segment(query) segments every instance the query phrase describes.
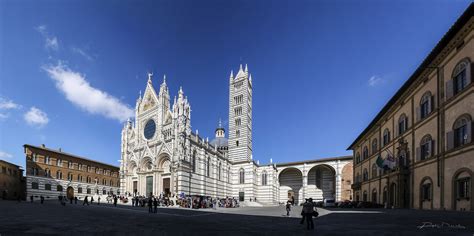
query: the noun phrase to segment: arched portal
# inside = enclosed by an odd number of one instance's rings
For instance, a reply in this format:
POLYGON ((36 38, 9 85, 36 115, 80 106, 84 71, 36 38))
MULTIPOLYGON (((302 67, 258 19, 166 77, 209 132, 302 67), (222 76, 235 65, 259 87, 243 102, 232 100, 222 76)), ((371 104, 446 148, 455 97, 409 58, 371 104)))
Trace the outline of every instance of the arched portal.
POLYGON ((303 201, 302 190, 303 192, 302 185, 302 179, 303 179, 301 171, 295 168, 286 168, 281 172, 279 176, 280 190, 280 197, 279 202, 285 202, 289 200, 288 197, 293 196, 296 204, 302 203, 303 201))
POLYGON ((321 201, 324 199, 336 199, 335 192, 335 170, 331 166, 325 165, 315 165, 308 173, 308 181, 306 194, 305 198, 312 198, 316 201, 321 201))
POLYGON ((70 186, 67 188, 67 199, 73 199, 74 197, 74 188, 70 186))

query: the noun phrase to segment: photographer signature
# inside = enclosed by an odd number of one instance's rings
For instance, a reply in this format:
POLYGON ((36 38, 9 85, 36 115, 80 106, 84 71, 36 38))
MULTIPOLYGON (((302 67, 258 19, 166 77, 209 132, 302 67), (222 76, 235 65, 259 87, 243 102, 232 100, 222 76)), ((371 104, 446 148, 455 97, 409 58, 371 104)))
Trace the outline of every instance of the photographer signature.
POLYGON ((445 222, 441 222, 441 224, 434 224, 431 222, 422 222, 422 225, 416 227, 419 229, 428 228, 444 228, 461 229, 466 229, 466 227, 460 224, 450 224, 445 222))

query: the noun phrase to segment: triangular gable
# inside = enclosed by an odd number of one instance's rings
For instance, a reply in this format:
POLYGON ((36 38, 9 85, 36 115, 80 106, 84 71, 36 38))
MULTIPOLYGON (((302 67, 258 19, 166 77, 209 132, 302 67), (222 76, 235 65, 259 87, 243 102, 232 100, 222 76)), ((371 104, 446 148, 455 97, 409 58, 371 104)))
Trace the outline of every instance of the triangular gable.
POLYGON ((151 108, 156 106, 158 103, 158 97, 151 83, 149 82, 147 85, 142 101, 141 106, 141 111, 145 111, 151 108))

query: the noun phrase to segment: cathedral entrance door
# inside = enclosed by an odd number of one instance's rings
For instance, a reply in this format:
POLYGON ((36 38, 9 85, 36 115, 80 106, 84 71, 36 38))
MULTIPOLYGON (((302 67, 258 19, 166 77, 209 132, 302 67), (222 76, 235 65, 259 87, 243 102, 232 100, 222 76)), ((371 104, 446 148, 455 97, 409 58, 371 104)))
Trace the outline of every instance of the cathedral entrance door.
POLYGON ((74 191, 73 187, 68 187, 67 190, 67 199, 73 199, 74 197, 74 191))
POLYGON ((241 192, 239 192, 239 201, 244 201, 245 200, 245 196, 243 191, 241 192))
POLYGON ((163 178, 163 191, 166 196, 169 196, 170 194, 170 178, 163 178))
POLYGON ((137 188, 138 184, 138 181, 133 181, 133 192, 135 196, 137 193, 137 192, 138 186, 137 188))

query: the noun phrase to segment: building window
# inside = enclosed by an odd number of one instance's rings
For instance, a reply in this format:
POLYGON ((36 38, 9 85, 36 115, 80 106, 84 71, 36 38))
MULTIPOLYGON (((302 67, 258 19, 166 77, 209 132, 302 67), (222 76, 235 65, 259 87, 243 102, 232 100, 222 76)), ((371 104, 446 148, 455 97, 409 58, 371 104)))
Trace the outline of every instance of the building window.
POLYGON ((470 135, 471 121, 469 117, 465 116, 464 116, 460 118, 459 117, 456 121, 453 127, 454 131, 454 147, 458 147, 463 145, 469 143, 470 135))
POLYGON ((194 174, 196 171, 196 151, 193 152, 192 161, 192 170, 194 174))
POLYGON ((408 120, 405 114, 403 114, 399 117, 398 124, 398 134, 401 135, 406 132, 406 131, 408 127, 408 120))
POLYGON ((103 196, 104 195, 106 194, 106 190, 104 188, 102 191, 103 196))
POLYGON ((420 160, 424 160, 432 156, 432 140, 430 135, 427 135, 423 137, 420 144, 420 160))
POLYGON ((57 185, 57 190, 58 192, 62 192, 63 191, 63 187, 61 185, 57 185))
POLYGON ((358 151, 356 154, 356 164, 360 163, 361 159, 360 161, 360 154, 358 151))
POLYGON ((372 166, 372 176, 373 178, 377 177, 378 171, 377 165, 374 163, 372 166))
POLYGON ((38 169, 36 168, 32 168, 32 175, 34 176, 38 176, 38 169))
POLYGON ((91 183, 91 177, 87 176, 86 181, 87 183, 91 183))
POLYGON ((113 186, 113 182, 114 181, 110 180, 110 186, 113 186))
POLYGON ((91 194, 91 189, 89 188, 86 189, 87 193, 87 194, 91 194))
POLYGON ((68 180, 71 181, 73 180, 73 174, 72 173, 68 173, 68 180))
POLYGON ((45 164, 50 164, 50 158, 51 157, 47 156, 45 158, 45 164))
POLYGON ((45 169, 45 173, 44 171, 45 177, 51 177, 51 171, 49 169, 45 169))
POLYGON ((61 159, 57 159, 57 165, 58 167, 62 167, 62 160, 61 159))
POLYGON ((262 185, 265 186, 267 185, 267 172, 265 171, 263 171, 262 178, 262 185))
POLYGON ((45 190, 49 190, 50 192, 51 188, 51 184, 45 184, 45 190))
POLYGON ((467 85, 467 66, 469 65, 469 61, 465 60, 461 62, 460 62, 455 68, 453 72, 453 79, 454 91, 453 89, 454 95, 455 95, 461 92, 467 85))
POLYGON ((421 190, 421 200, 424 201, 430 201, 431 199, 431 183, 426 183, 422 185, 421 190))
POLYGON ((364 160, 368 158, 369 151, 368 153, 368 147, 366 146, 364 146, 363 151, 363 156, 362 160, 364 160))
POLYGON ((386 128, 383 133, 383 144, 384 146, 388 144, 391 140, 390 139, 390 131, 386 128))
POLYGON ((68 167, 69 169, 73 169, 73 162, 69 161, 68 163, 68 167))
POLYGON ((239 184, 244 184, 245 182, 245 172, 243 168, 241 168, 239 172, 239 184))
POLYGON ((34 153, 32 155, 32 160, 33 162, 37 162, 37 155, 38 154, 34 153))
POLYGON ((427 91, 422 97, 420 103, 420 112, 419 114, 421 119, 423 119, 425 118, 431 113, 432 109, 432 97, 431 92, 427 91))
POLYGON ((237 139, 236 144, 237 148, 239 145, 239 141, 237 139))
POLYGON ((376 153, 378 150, 378 140, 376 139, 375 138, 372 142, 372 154, 376 154, 376 153))
POLYGON ((363 176, 363 181, 367 181, 368 179, 368 175, 369 177, 367 169, 365 168, 364 167, 363 176))
POLYGON ((38 189, 39 187, 38 183, 36 182, 32 182, 31 184, 31 188, 34 189, 38 189))
POLYGON ((468 177, 464 177, 466 178, 461 178, 456 180, 457 193, 456 195, 457 199, 468 199, 470 196, 470 178, 468 177))
POLYGON ((219 162, 218 171, 218 180, 221 180, 221 170, 222 164, 223 163, 219 162))
POLYGON ((78 193, 82 193, 82 187, 78 187, 78 193))
POLYGON ((57 171, 56 175, 56 179, 62 179, 62 172, 61 171, 57 171))
POLYGON ((234 107, 234 112, 235 116, 243 115, 242 114, 242 107, 236 107, 235 109, 234 107))
POLYGON ((241 124, 241 120, 242 119, 238 118, 236 119, 235 120, 235 126, 239 127, 241 124))
POLYGON ((236 130, 236 137, 240 137, 240 130, 236 130))

